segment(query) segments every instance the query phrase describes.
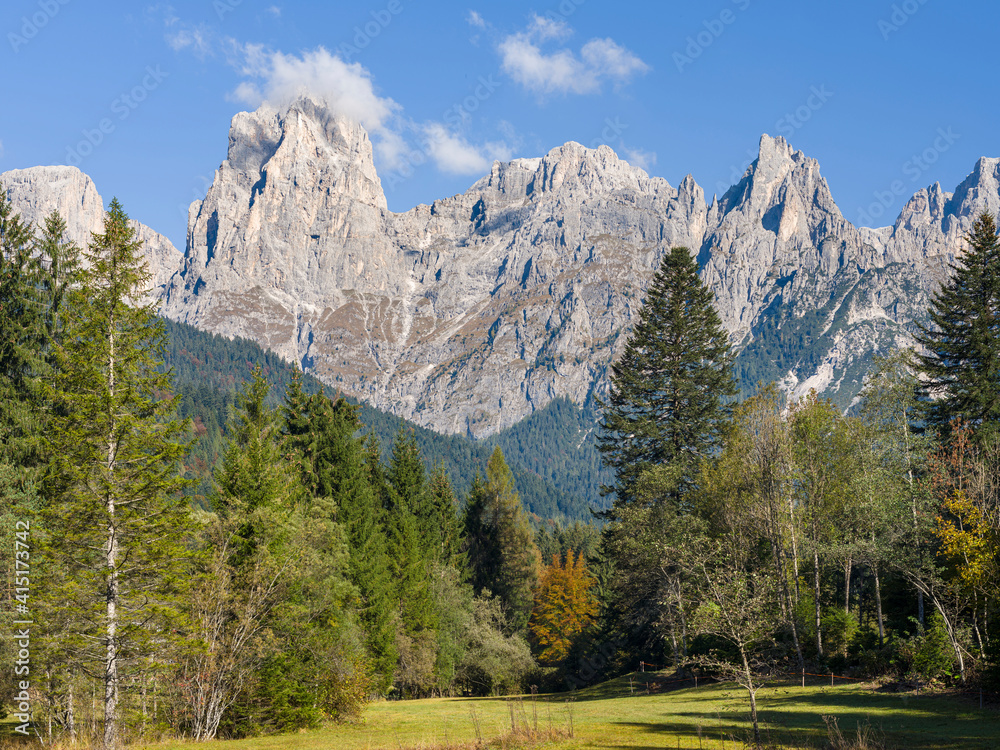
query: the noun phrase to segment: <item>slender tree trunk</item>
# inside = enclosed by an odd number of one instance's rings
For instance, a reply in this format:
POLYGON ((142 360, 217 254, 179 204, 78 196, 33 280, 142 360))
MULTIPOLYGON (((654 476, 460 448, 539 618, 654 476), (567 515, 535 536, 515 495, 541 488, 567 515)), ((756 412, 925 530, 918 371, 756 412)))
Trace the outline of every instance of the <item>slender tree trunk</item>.
POLYGON ((675 582, 676 592, 681 628, 681 656, 686 659, 688 655, 688 641, 686 623, 686 612, 684 607, 682 587, 680 578, 678 577, 675 582))
POLYGON ((741 645, 740 649, 748 693, 751 711, 751 718, 754 736, 754 743, 756 748, 762 748, 758 719, 756 700, 756 692, 754 685, 753 676, 746 655, 745 650, 741 645))
POLYGON ((788 499, 790 522, 790 532, 792 549, 795 598, 795 604, 797 605, 801 599, 799 584, 799 562, 797 544, 797 537, 795 524, 794 507, 794 502, 790 493, 788 499))
POLYGON ((74 676, 71 672, 68 682, 67 697, 67 707, 66 720, 71 744, 75 744, 77 739, 76 734, 74 706, 74 676))
POLYGON ((823 657, 823 652, 821 628, 820 578, 820 573, 818 551, 814 549, 814 591, 815 603, 814 601, 816 636, 817 649, 819 657, 823 657))
POLYGON ((47 716, 47 738, 50 745, 52 740, 52 720, 56 704, 54 692, 54 686, 50 670, 46 670, 47 698, 48 707, 47 716))
POLYGON ((879 640, 879 644, 880 648, 884 647, 884 630, 881 593, 880 586, 880 579, 878 566, 876 564, 872 566, 874 578, 876 605, 876 613, 878 626, 879 640))
MULTIPOLYGON (((108 491, 106 502, 108 521, 105 565, 107 573, 106 636, 104 711, 104 733, 103 744, 104 750, 115 750, 117 743, 117 721, 119 682, 117 641, 119 586, 117 563, 119 550, 119 542, 115 523, 116 499, 113 491, 108 491)), ((109 323, 108 341, 109 347, 108 378, 110 399, 113 405, 115 396, 115 322, 113 314, 109 323)), ((109 479, 113 482, 116 466, 116 429, 113 417, 108 434, 107 453, 107 469, 109 479)))
POLYGON ((845 613, 850 613, 851 576, 852 566, 852 559, 850 555, 847 558, 845 565, 845 613))

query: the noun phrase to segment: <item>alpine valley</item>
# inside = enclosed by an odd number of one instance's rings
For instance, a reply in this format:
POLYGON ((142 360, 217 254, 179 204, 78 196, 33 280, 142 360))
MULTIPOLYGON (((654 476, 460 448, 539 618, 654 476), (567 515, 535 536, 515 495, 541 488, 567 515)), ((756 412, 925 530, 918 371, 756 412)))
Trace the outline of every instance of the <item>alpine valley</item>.
MULTIPOLYGON (((779 137, 761 136, 758 157, 723 196, 709 199, 690 174, 675 187, 623 161, 607 145, 591 150, 571 141, 538 158, 498 162, 465 192, 397 214, 388 210, 366 130, 310 99, 300 99, 283 112, 265 106, 233 117, 227 153, 204 199, 191 204, 184 255, 153 231, 140 225, 162 315, 210 332, 251 339, 346 394, 438 432, 488 438, 555 402, 587 406, 608 387, 609 365, 624 344, 646 287, 666 249, 684 245, 698 258, 702 279, 715 295, 719 315, 730 334, 743 390, 774 380, 793 396, 815 389, 846 409, 857 395, 874 354, 909 344, 933 294, 964 247, 963 236, 980 210, 1000 210, 1000 159, 981 158, 953 193, 936 184, 915 192, 891 227, 855 228, 840 212, 816 163, 779 137)), ((51 166, 3 172, 0 181, 16 208, 31 222, 57 208, 68 221, 71 238, 83 245, 100 226, 103 204, 92 181, 73 167, 51 166)))

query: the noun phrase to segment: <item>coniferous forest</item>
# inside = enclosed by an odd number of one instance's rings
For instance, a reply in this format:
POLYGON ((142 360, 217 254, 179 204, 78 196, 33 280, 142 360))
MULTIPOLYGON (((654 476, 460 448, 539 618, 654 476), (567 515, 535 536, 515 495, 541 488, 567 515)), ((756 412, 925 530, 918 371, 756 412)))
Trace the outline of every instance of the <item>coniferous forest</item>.
MULTIPOLYGON (((641 661, 739 684, 757 732, 757 691, 771 679, 818 669, 897 683, 997 686, 1000 650, 997 622, 1000 440, 1000 245, 993 216, 981 215, 967 238, 968 250, 935 298, 917 351, 887 352, 848 413, 813 394, 792 402, 772 383, 737 383, 733 353, 688 249, 667 250, 603 398, 581 409, 563 400, 484 443, 437 435, 355 403, 247 342, 224 340, 162 319, 140 301, 149 281, 137 240, 120 203, 112 201, 101 232, 83 249, 65 241, 65 222, 55 213, 40 227, 25 226, 0 193, 0 448, 7 633, 30 619, 34 722, 49 738, 86 739, 109 749, 154 736, 245 737, 358 719, 372 699, 562 691, 631 671, 641 661)), ((3 672, 3 695, 18 695, 17 674, 3 672)), ((4 663, 16 662, 18 643, 6 638, 4 663)))

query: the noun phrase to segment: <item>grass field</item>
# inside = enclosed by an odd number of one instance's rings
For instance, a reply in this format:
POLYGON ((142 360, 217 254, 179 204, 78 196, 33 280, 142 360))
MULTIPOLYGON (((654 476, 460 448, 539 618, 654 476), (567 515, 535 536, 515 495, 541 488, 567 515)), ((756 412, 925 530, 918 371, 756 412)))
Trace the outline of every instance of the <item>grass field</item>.
MULTIPOLYGON (((644 682, 658 678, 650 673, 632 676, 637 689, 633 695, 628 676, 570 695, 566 694, 509 700, 457 698, 375 703, 366 710, 363 722, 283 736, 211 743, 212 750, 391 750, 472 746, 478 735, 493 747, 502 746, 498 738, 511 732, 512 713, 517 728, 537 730, 563 736, 555 739, 504 741, 503 747, 586 748, 628 749, 676 748, 712 750, 742 747, 749 730, 745 693, 732 686, 711 684, 646 695, 644 682)), ((857 727, 867 725, 879 742, 868 747, 939 750, 993 750, 1000 747, 1000 713, 994 705, 981 710, 976 696, 883 693, 866 686, 806 686, 776 684, 761 691, 758 697, 759 712, 771 747, 828 747, 824 716, 835 717, 845 737, 854 737, 857 727)), ((191 744, 152 745, 158 750, 191 749, 191 744)))

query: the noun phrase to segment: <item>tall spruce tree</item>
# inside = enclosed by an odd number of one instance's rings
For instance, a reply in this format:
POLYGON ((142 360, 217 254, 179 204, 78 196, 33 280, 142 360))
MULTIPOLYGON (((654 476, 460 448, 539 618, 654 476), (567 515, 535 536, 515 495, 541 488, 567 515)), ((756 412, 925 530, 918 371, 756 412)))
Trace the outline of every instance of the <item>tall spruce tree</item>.
POLYGON ((604 403, 599 444, 606 465, 616 472, 616 486, 604 488, 615 495, 614 504, 606 516, 614 520, 623 506, 636 501, 636 485, 643 473, 655 466, 667 466, 678 479, 672 495, 676 501, 693 483, 699 462, 718 448, 730 411, 726 400, 737 393, 730 364, 727 336, 714 309, 712 292, 701 285, 697 264, 686 248, 674 247, 665 256, 646 293, 640 316, 620 360, 612 365, 611 390, 604 403))
MULTIPOLYGON (((398 604, 390 571, 383 520, 382 494, 373 490, 371 460, 377 461, 378 447, 374 447, 374 458, 364 439, 355 436, 361 426, 356 407, 339 398, 334 403, 322 392, 307 397, 302 391, 301 380, 297 375, 289 386, 283 411, 285 422, 285 446, 292 460, 298 463, 305 487, 314 498, 330 498, 336 505, 336 520, 342 528, 348 544, 348 578, 358 591, 361 607, 359 612, 376 688, 384 692, 390 685, 397 658, 394 621, 398 604)), ((383 480, 379 464, 376 479, 383 480)), ((388 492, 384 484, 379 489, 388 492)))
POLYGON ((44 331, 40 290, 42 279, 42 271, 34 246, 33 231, 14 210, 4 193, 0 190, 0 460, 18 467, 17 475, 27 465, 37 465, 39 459, 40 433, 34 415, 32 379, 37 373, 42 353, 44 331))
POLYGON ((496 447, 488 462, 485 483, 477 474, 470 492, 465 515, 465 531, 470 572, 473 586, 477 595, 487 590, 499 598, 509 622, 518 630, 523 631, 527 626, 533 602, 533 592, 541 566, 540 554, 514 485, 513 476, 504 459, 501 449, 496 447))
POLYGON ((170 376, 158 370, 165 335, 152 307, 139 303, 150 281, 140 246, 119 202, 113 199, 105 218, 104 233, 95 234, 86 254, 89 265, 73 295, 64 338, 55 351, 53 426, 47 433, 52 460, 43 519, 52 563, 67 571, 65 591, 48 593, 65 597, 65 605, 77 609, 82 630, 65 635, 95 662, 104 683, 104 747, 109 750, 119 744, 119 688, 128 668, 156 649, 177 628, 179 603, 186 581, 189 510, 180 490, 179 462, 185 451, 188 425, 174 418, 175 399, 170 396, 170 376))
POLYGON ((919 386, 922 395, 930 398, 927 420, 932 427, 947 435, 950 420, 961 418, 971 424, 978 432, 995 434, 1000 420, 1000 248, 994 216, 986 211, 977 217, 966 237, 970 249, 952 266, 953 276, 933 298, 929 312, 932 326, 921 327, 916 339, 927 351, 916 355, 916 363, 923 377, 919 386))

